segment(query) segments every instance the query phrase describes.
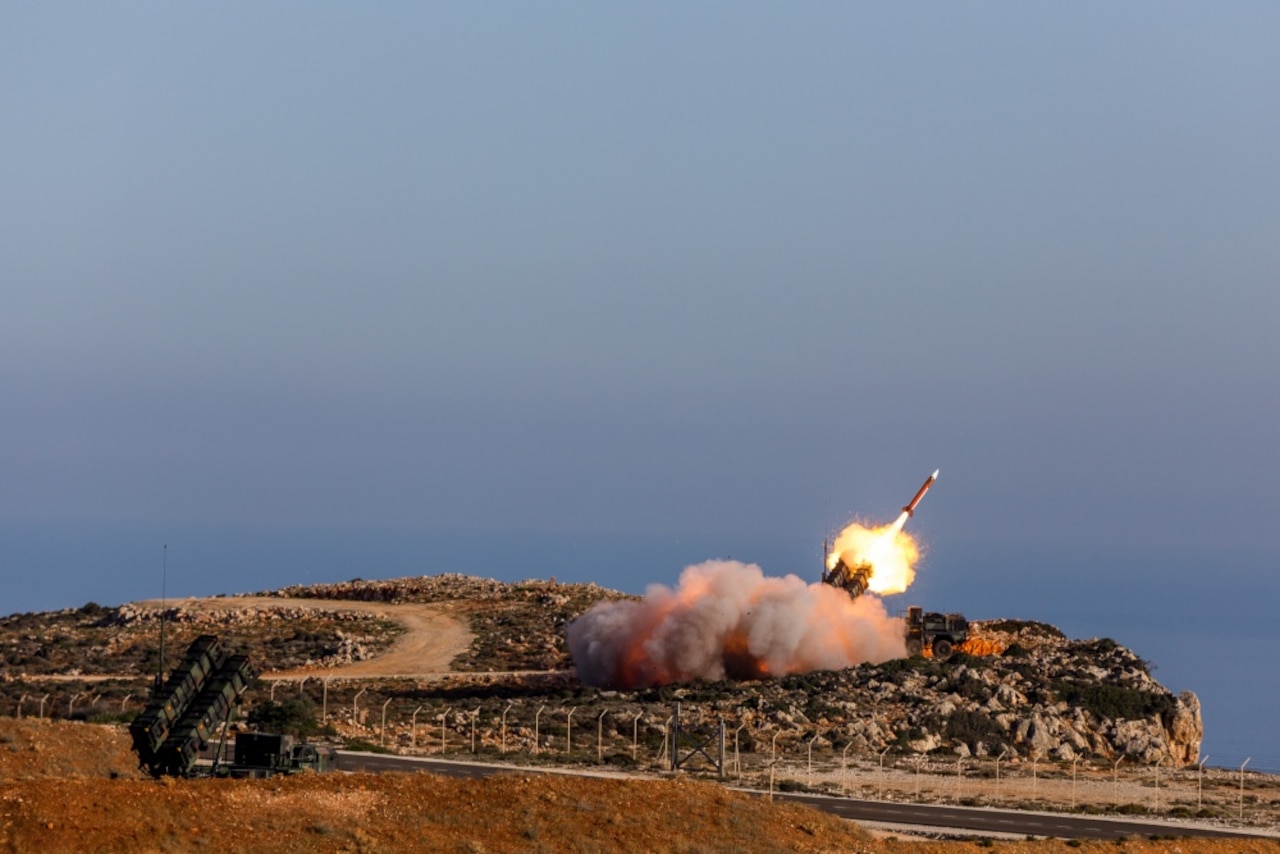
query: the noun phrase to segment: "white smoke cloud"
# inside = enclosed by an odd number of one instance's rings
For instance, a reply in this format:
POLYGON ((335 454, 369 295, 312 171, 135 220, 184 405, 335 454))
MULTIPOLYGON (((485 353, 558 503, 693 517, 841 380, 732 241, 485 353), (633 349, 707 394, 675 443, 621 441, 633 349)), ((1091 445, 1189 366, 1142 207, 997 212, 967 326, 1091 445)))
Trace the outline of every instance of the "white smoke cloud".
POLYGON ((729 561, 711 561, 685 568, 675 590, 663 585, 649 585, 643 601, 599 602, 568 626, 567 640, 580 680, 589 685, 630 688, 700 679, 748 678, 849 667, 862 662, 879 662, 906 655, 902 621, 888 615, 881 600, 870 595, 852 599, 846 593, 823 583, 808 584, 796 576, 766 577, 758 566, 729 561))

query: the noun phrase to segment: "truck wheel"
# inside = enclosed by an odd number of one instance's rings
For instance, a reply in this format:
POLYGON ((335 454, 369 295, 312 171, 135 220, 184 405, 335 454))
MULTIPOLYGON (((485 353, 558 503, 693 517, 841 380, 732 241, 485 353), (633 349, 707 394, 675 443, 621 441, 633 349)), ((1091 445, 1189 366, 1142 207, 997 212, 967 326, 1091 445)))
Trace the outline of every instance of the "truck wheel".
POLYGON ((941 660, 945 660, 949 658, 954 650, 951 641, 944 638, 939 638, 934 641, 932 647, 932 651, 935 658, 941 660))
POLYGON ((913 657, 921 655, 923 650, 923 646, 920 640, 915 638, 907 639, 906 648, 908 657, 913 657))

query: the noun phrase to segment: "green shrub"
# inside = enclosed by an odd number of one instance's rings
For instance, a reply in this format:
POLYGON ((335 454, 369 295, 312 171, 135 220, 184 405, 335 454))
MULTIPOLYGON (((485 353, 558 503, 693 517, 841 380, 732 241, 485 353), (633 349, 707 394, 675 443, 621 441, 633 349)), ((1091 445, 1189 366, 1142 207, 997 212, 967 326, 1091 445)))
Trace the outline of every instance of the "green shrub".
POLYGON ((1171 720, 1177 702, 1171 695, 1107 684, 1073 682, 1059 679, 1053 686, 1058 697, 1072 706, 1086 709, 1099 718, 1137 720, 1157 716, 1166 721, 1171 720))
POLYGON ((986 743, 988 750, 993 748, 999 749, 1005 746, 1007 735, 1003 728, 986 713, 975 711, 956 711, 948 717, 942 731, 943 737, 949 740, 962 742, 975 752, 979 742, 986 743))
POLYGON ((248 714, 248 723, 263 732, 290 734, 304 739, 315 733, 319 727, 315 714, 314 704, 307 698, 286 699, 278 703, 270 700, 257 705, 248 714))
POLYGON ((359 739, 355 739, 348 741, 345 749, 352 751, 361 752, 383 754, 391 754, 393 751, 383 746, 359 739))

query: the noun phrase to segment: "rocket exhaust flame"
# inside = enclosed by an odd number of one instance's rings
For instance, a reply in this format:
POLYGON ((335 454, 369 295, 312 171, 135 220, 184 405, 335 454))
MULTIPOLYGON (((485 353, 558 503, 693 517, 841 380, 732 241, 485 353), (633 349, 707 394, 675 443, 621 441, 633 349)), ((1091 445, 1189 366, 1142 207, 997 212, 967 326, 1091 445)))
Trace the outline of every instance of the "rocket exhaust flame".
POLYGON ((641 601, 599 602, 568 625, 566 637, 580 680, 587 685, 628 689, 701 679, 759 678, 881 662, 906 655, 906 639, 902 620, 889 617, 881 600, 862 593, 899 593, 911 585, 919 553, 914 540, 901 530, 939 474, 935 470, 892 524, 871 529, 855 522, 842 530, 828 556, 822 583, 808 584, 792 574, 779 579, 764 576, 760 567, 731 561, 711 561, 685 568, 675 589, 652 584, 641 601))
POLYGON ((900 530, 908 515, 904 512, 890 526, 866 527, 860 523, 851 523, 838 535, 828 558, 828 569, 831 574, 846 573, 859 576, 866 592, 889 595, 905 591, 915 578, 914 564, 919 560, 919 550, 913 538, 900 530))
POLYGON ((760 567, 731 561, 711 561, 684 569, 676 589, 651 584, 642 601, 599 602, 569 625, 567 640, 579 677, 585 684, 630 689, 698 679, 759 678, 825 669, 840 669, 864 662, 880 662, 905 655, 905 642, 901 620, 889 616, 880 600, 870 596, 854 599, 827 584, 807 584, 797 576, 766 577, 760 567))
POLYGON ((837 536, 834 546, 827 556, 827 581, 845 589, 855 598, 863 593, 894 594, 904 592, 914 580, 914 566, 919 558, 919 550, 913 539, 902 530, 907 520, 913 516, 916 506, 937 479, 939 471, 934 471, 892 523, 886 526, 868 527, 856 522, 849 525, 837 536))

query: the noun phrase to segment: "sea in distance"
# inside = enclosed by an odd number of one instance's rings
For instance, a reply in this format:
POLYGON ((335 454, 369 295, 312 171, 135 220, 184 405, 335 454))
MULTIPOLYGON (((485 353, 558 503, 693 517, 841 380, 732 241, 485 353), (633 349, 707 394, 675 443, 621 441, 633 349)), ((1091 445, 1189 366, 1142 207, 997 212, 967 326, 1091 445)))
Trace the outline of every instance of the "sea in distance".
MULTIPOLYGON (((553 577, 566 582, 591 582, 637 594, 652 583, 673 585, 684 566, 719 557, 759 564, 768 575, 794 574, 817 581, 821 563, 821 543, 774 537, 652 536, 629 534, 535 534, 506 531, 447 532, 233 525, 37 522, 0 519, 0 615, 158 598, 164 583, 171 598, 261 591, 290 585, 456 572, 508 581, 553 577)), ((1211 767, 1236 768, 1248 757, 1250 769, 1280 773, 1280 735, 1274 725, 1280 682, 1271 660, 1280 624, 1273 610, 1280 597, 1278 555, 1244 551, 1202 553, 973 543, 934 545, 921 564, 916 582, 907 593, 885 598, 890 613, 918 603, 930 610, 961 611, 971 619, 1013 618, 1047 621, 1074 638, 1111 637, 1154 665, 1154 676, 1172 691, 1194 690, 1201 700, 1206 733, 1202 751, 1211 767)))

